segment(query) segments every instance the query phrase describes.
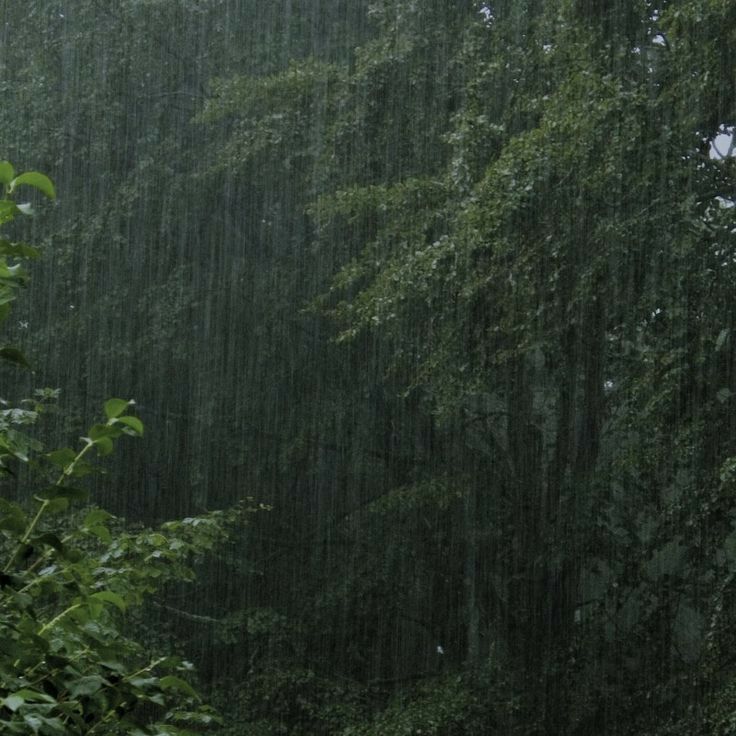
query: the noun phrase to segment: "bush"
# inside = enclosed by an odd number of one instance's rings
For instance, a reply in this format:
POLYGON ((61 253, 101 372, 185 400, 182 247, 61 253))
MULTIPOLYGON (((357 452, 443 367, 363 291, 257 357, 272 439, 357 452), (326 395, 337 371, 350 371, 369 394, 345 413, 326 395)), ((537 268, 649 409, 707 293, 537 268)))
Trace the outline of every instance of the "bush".
MULTIPOLYGON (((114 398, 104 403, 104 419, 90 428, 77 450, 68 447, 46 452, 31 433, 34 424, 59 392, 45 389, 14 405, 4 401, 0 410, 0 473, 7 479, 18 465, 29 468, 13 501, 0 485, 0 672, 0 733, 40 736, 96 735, 158 736, 196 734, 216 723, 218 719, 186 680, 191 665, 178 657, 153 655, 123 632, 126 612, 149 604, 149 595, 169 580, 192 579, 191 561, 216 545, 241 515, 240 509, 167 523, 158 529, 129 533, 107 511, 86 505, 87 493, 77 482, 94 469, 94 458, 111 454, 118 439, 143 436, 143 423, 130 412, 135 402, 114 398)), ((24 263, 38 256, 36 248, 0 237, 0 322, 7 320, 16 295, 27 279, 24 263)), ((21 185, 31 186, 49 198, 56 197, 52 181, 36 171, 16 175, 11 163, 0 161, 0 183, 4 188, 0 206, 0 226, 30 212, 30 205, 16 204, 14 197, 21 185)), ((0 346, 0 358, 20 366, 28 365, 21 351, 13 346, 0 346)))

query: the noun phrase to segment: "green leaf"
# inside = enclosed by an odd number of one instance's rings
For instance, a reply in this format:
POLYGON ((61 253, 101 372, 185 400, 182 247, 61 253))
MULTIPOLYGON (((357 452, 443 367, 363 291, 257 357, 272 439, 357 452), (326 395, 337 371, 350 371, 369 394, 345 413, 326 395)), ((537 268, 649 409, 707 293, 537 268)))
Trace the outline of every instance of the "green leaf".
POLYGON ((84 517, 83 525, 86 527, 94 526, 113 518, 111 514, 102 509, 93 509, 84 517))
POLYGON ((115 673, 123 675, 127 674, 127 669, 123 663, 113 660, 105 660, 99 662, 100 666, 115 673))
POLYGON ((95 424, 90 429, 88 433, 89 438, 93 441, 96 441, 101 438, 116 438, 120 436, 121 432, 119 428, 106 424, 95 424))
POLYGON ((63 448, 51 452, 47 454, 47 457, 51 463, 65 469, 67 467, 75 460, 77 454, 72 448, 63 448))
POLYGON ((0 200, 0 224, 12 221, 18 213, 18 208, 13 201, 5 199, 6 200, 0 200))
POLYGON ((0 358, 7 361, 23 367, 31 368, 22 352, 19 349, 11 347, 2 347, 0 350, 0 358))
POLYGON ((13 165, 9 162, 4 160, 0 162, 0 184, 4 184, 6 185, 10 184, 15 177, 15 171, 13 165))
POLYGON ((0 255, 18 258, 26 258, 33 259, 38 258, 39 252, 37 248, 24 243, 12 242, 4 239, 0 239, 0 255))
POLYGON ((44 734, 55 734, 58 736, 67 736, 69 731, 66 725, 57 717, 53 717, 39 716, 44 728, 43 731, 44 734))
POLYGON ((34 171, 23 173, 16 177, 10 182, 9 189, 11 193, 20 185, 28 185, 40 191, 48 198, 53 199, 56 197, 55 189, 51 180, 46 175, 34 171))
POLYGON ((89 675, 77 679, 69 688, 70 695, 74 698, 85 695, 92 695, 100 690, 105 684, 105 680, 101 677, 97 675, 89 675))
POLYGON ((167 675, 162 677, 159 682, 161 689, 166 690, 174 690, 185 694, 199 700, 199 696, 189 683, 182 679, 172 675, 167 675))
POLYGON ((28 521, 22 509, 16 504, 0 498, 0 528, 19 535, 23 534, 28 525, 28 521))
POLYGON ((124 416, 116 418, 116 423, 123 424, 132 430, 135 435, 142 436, 144 432, 144 426, 142 422, 139 418, 132 416, 124 416))
POLYGON ((52 514, 54 513, 65 512, 69 507, 69 500, 65 498, 55 498, 57 499, 48 500, 48 504, 46 508, 47 512, 52 514))
POLYGON ((46 500, 64 499, 72 501, 77 500, 86 500, 89 494, 87 490, 78 488, 55 485, 47 488, 36 494, 38 498, 46 500))
POLYGON ((7 295, 7 289, 16 288, 24 283, 27 279, 28 275, 20 264, 16 264, 10 265, 5 258, 0 258, 0 284, 7 295))
POLYGON ((25 714, 23 717, 23 721, 27 724, 34 734, 38 734, 40 730, 43 725, 43 719, 37 715, 31 714, 25 714))
POLYGON ((105 416, 109 419, 117 418, 126 410, 130 403, 131 402, 117 398, 113 398, 106 401, 104 405, 105 416))
MULTIPOLYGON (((55 704, 56 700, 52 697, 44 693, 27 688, 23 688, 15 693, 15 695, 21 697, 28 702, 39 702, 55 704)), ((37 644, 46 643, 42 640, 36 642, 37 644)))
POLYGON ((111 454, 113 450, 113 441, 108 437, 101 437, 93 441, 99 455, 104 456, 111 454))
POLYGON ((121 612, 125 612, 126 608, 126 604, 124 600, 120 595, 108 590, 104 590, 93 593, 90 597, 97 600, 112 604, 118 608, 121 612))
POLYGON ((16 694, 12 694, 5 697, 2 702, 5 707, 14 712, 25 703, 25 699, 21 696, 16 694))
POLYGON ((108 528, 100 524, 90 526, 86 529, 89 533, 97 537, 101 541, 106 544, 110 544, 112 541, 112 536, 108 528))
MULTIPOLYGON (((25 611, 29 609, 33 603, 33 599, 29 594, 19 591, 10 596, 10 600, 12 601, 12 607, 20 611, 25 611)), ((18 555, 18 559, 24 559, 25 551, 33 549, 28 545, 23 545, 19 548, 18 555)))
POLYGON ((83 523, 83 527, 86 531, 100 539, 104 543, 109 544, 112 540, 110 532, 104 523, 112 518, 112 515, 105 511, 100 509, 94 509, 86 515, 83 523))

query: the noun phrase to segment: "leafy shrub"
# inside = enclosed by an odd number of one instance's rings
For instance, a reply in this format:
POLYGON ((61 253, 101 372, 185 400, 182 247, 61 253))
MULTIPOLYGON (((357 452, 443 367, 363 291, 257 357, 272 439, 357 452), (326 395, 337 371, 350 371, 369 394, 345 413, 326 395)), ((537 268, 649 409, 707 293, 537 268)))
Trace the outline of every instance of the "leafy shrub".
POLYGON ((346 725, 358 722, 365 717, 365 691, 359 684, 325 677, 306 667, 283 664, 248 673, 241 687, 228 683, 222 691, 222 710, 230 715, 229 720, 238 724, 225 730, 228 736, 272 736, 287 734, 291 736, 341 736, 346 725))
POLYGON ((468 736, 472 734, 496 732, 489 719, 487 707, 462 676, 450 676, 421 682, 412 692, 405 691, 395 697, 372 723, 345 729, 343 736, 463 736, 468 736))
MULTIPOLYGON (((106 510, 84 506, 88 493, 77 482, 94 469, 94 458, 111 454, 118 439, 143 436, 143 423, 129 412, 135 402, 114 398, 104 403, 104 419, 91 427, 76 450, 68 447, 45 452, 29 431, 58 392, 45 389, 14 406, 4 401, 0 413, 0 473, 7 478, 18 464, 30 468, 19 499, 11 500, 0 490, 0 733, 27 736, 116 736, 182 736, 199 732, 217 722, 216 714, 202 702, 186 678, 191 665, 178 657, 153 655, 123 632, 126 614, 131 608, 145 606, 148 595, 170 580, 192 579, 191 561, 217 544, 241 515, 240 509, 166 523, 160 529, 128 533, 106 510)), ((0 237, 0 322, 7 319, 16 295, 27 279, 24 262, 39 255, 34 247, 0 237)), ((0 204, 0 226, 31 210, 29 205, 16 204, 13 198, 21 184, 32 187, 51 199, 56 195, 51 180, 35 171, 17 175, 10 163, 0 161, 0 182, 4 192, 0 204)), ((27 363, 19 348, 1 346, 0 358, 24 367, 27 363)))

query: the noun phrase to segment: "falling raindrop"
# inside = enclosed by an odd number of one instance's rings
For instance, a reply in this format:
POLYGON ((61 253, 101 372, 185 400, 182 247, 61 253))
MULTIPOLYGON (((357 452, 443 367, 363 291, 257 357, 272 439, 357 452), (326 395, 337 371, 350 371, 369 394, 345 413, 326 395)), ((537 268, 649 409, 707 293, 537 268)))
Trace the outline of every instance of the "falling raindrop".
MULTIPOLYGON (((121 449, 90 482, 94 499, 134 527, 230 507, 243 499, 257 511, 199 566, 198 581, 173 584, 146 609, 144 632, 150 651, 183 653, 195 662, 204 693, 223 711, 226 734, 522 734, 725 733, 732 703, 736 552, 733 530, 736 260, 733 57, 735 18, 730 3, 558 3, 458 0, 144 0, 116 3, 30 1, 3 5, 0 72, 5 158, 51 174, 60 195, 53 208, 30 198, 38 215, 19 228, 18 239, 43 246, 7 333, 30 356, 37 384, 63 389, 43 428, 63 448, 110 396, 136 396, 146 438, 121 449)), ((5 387, 28 393, 27 373, 3 376, 5 387)))

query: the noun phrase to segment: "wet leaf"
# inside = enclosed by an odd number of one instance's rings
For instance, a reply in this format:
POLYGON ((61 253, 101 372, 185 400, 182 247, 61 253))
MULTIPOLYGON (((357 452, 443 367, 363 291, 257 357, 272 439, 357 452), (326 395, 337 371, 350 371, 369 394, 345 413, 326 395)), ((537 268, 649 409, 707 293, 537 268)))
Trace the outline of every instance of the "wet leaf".
POLYGON ((116 418, 125 412, 130 402, 122 399, 115 398, 105 401, 104 408, 105 414, 108 419, 116 418))
POLYGON ((32 171, 23 173, 16 177, 10 182, 9 191, 12 192, 20 185, 28 185, 38 190, 50 199, 54 199, 56 195, 54 185, 48 177, 41 173, 32 171))
POLYGON ((15 176, 15 170, 11 163, 3 160, 4 161, 0 161, 0 184, 4 184, 9 185, 15 176))
POLYGON ((87 675, 75 680, 69 687, 69 692, 72 698, 76 698, 83 696, 92 695, 100 690, 105 684, 105 680, 101 677, 97 675, 87 675))
POLYGON ((91 598, 111 604, 118 608, 121 612, 125 612, 127 606, 124 600, 120 595, 108 590, 101 591, 98 591, 92 594, 91 598))
POLYGON ((171 675, 167 675, 160 678, 159 685, 164 690, 174 690, 187 695, 198 700, 198 695, 191 685, 181 678, 171 675))
POLYGON ((144 432, 144 426, 141 420, 133 416, 123 416, 116 419, 116 423, 122 424, 131 429, 134 434, 138 436, 142 436, 144 432))
POLYGON ((0 347, 0 358, 6 361, 27 368, 31 368, 24 355, 19 349, 12 347, 0 347))

